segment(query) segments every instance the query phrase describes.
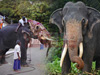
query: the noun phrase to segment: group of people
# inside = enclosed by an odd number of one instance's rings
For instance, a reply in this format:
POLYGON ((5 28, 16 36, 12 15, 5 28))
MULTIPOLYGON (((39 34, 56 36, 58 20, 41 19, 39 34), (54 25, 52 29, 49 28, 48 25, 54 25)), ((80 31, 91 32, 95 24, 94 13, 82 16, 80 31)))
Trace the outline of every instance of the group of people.
POLYGON ((1 19, 0 17, 0 29, 2 29, 5 18, 5 17, 4 15, 1 19))
MULTIPOLYGON (((20 48, 21 44, 22 43, 18 40, 17 39, 16 44, 14 50, 14 63, 13 68, 15 72, 16 70, 16 72, 21 69, 20 64, 21 52, 20 48)), ((26 25, 27 24, 28 24, 27 18, 24 16, 19 20, 18 26, 15 31, 16 32, 17 32, 19 28, 26 25)), ((40 50, 44 48, 44 45, 42 44, 40 44, 40 50)))
MULTIPOLYGON (((20 51, 21 47, 20 49, 21 44, 20 40, 17 40, 16 43, 14 50, 14 62, 13 67, 14 71, 19 72, 17 71, 21 69, 20 63, 21 53, 21 49, 20 51)), ((17 26, 16 33, 21 26, 25 26, 25 25, 27 22, 27 17, 26 19, 24 15, 19 21, 18 28, 17 26)))

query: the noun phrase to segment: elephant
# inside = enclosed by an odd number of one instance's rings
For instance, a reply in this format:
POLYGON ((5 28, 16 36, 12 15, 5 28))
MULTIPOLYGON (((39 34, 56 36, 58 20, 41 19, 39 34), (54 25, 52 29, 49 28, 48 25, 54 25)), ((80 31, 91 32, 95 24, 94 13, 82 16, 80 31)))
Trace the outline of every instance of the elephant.
POLYGON ((20 27, 16 33, 15 31, 18 26, 18 24, 11 24, 13 25, 9 25, 5 27, 0 30, 0 64, 2 64, 6 63, 5 58, 5 54, 10 48, 14 48, 15 44, 16 46, 16 41, 19 40, 20 40, 21 44, 21 65, 23 66, 27 66, 26 60, 27 58, 27 54, 26 56, 27 52, 27 46, 29 42, 31 37, 31 33, 32 33, 29 28, 25 27, 20 27))
POLYGON ((75 66, 83 72, 88 71, 86 72, 91 72, 92 62, 92 61, 96 61, 96 68, 97 70, 100 69, 100 12, 94 8, 87 6, 83 3, 83 2, 79 1, 75 3, 71 2, 67 2, 64 6, 63 8, 60 8, 56 10, 51 14, 50 19, 50 23, 57 25, 59 29, 60 33, 63 33, 63 39, 64 45, 61 56, 60 65, 62 69, 62 75, 66 75, 66 74, 70 73, 71 66, 71 62, 76 63, 78 64, 75 66))
POLYGON ((48 53, 51 47, 52 47, 51 42, 54 40, 50 38, 52 37, 51 36, 41 23, 38 22, 33 20, 28 20, 30 28, 34 35, 32 36, 35 36, 35 39, 38 39, 41 43, 47 47, 48 44, 48 50, 47 48, 46 56, 48 56, 48 53), (36 36, 37 36, 37 37, 36 38, 36 36))

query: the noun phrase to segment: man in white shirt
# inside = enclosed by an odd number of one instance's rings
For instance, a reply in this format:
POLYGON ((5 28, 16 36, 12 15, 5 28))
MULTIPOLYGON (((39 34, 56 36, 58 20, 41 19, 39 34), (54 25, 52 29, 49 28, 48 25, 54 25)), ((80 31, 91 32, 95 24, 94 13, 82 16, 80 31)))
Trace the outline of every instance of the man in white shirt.
POLYGON ((16 33, 21 26, 25 26, 26 23, 27 25, 27 17, 26 19, 24 15, 19 21, 19 24, 16 30, 16 33))
POLYGON ((14 50, 14 63, 13 68, 15 72, 16 70, 16 72, 21 69, 20 64, 21 52, 20 51, 21 47, 20 49, 21 42, 18 40, 17 39, 16 44, 14 50))
POLYGON ((25 26, 25 23, 27 23, 27 17, 26 19, 24 15, 22 18, 22 19, 19 20, 19 23, 23 26, 25 26))

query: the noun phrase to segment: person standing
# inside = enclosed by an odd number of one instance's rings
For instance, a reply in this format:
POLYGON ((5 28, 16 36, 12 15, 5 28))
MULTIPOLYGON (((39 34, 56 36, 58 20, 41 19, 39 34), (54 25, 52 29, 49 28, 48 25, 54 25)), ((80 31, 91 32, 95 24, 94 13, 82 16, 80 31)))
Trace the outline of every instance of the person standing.
POLYGON ((13 68, 15 72, 16 70, 16 72, 21 69, 20 63, 21 53, 20 48, 21 50, 20 45, 21 47, 21 43, 18 39, 16 42, 16 44, 14 50, 14 63, 13 68))
POLYGON ((4 23, 0 21, 0 29, 2 29, 3 24, 4 23))

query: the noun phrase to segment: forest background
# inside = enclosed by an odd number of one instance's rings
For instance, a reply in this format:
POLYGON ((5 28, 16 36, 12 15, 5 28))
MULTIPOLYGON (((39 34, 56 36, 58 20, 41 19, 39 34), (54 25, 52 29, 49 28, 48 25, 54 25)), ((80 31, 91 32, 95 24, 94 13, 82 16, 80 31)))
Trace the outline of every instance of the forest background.
POLYGON ((10 23, 12 19, 13 23, 18 23, 18 20, 23 16, 25 16, 29 19, 37 20, 38 21, 42 23, 43 23, 43 24, 47 29, 47 30, 51 32, 58 31, 58 28, 53 25, 51 25, 53 26, 49 25, 49 20, 51 13, 55 10, 59 8, 62 8, 65 4, 65 3, 70 1, 74 2, 81 1, 85 3, 87 5, 95 8, 100 11, 100 0, 4 0, 0 1, 0 13, 4 14, 6 17, 8 23, 10 23), (53 28, 55 27, 56 29, 53 28))

